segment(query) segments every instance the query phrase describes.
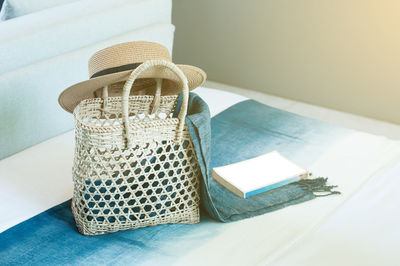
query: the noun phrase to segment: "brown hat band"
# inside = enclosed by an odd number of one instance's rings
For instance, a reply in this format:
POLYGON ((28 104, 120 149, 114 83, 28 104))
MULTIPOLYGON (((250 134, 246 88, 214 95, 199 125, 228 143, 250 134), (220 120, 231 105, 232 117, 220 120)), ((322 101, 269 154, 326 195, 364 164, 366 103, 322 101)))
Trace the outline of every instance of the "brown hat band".
POLYGON ((115 73, 129 70, 133 70, 137 68, 138 66, 142 64, 142 62, 140 62, 136 63, 128 64, 110 68, 104 69, 93 74, 90 78, 90 79, 105 75, 111 74, 115 73))

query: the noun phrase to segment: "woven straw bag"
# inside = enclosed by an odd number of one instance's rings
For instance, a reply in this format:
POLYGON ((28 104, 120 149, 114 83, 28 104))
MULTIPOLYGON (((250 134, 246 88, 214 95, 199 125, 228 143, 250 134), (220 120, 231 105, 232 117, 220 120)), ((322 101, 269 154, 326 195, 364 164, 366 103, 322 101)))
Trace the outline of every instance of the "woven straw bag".
POLYGON ((193 146, 185 121, 187 111, 189 91, 186 78, 180 69, 171 62, 160 60, 151 60, 143 63, 132 72, 123 89, 122 97, 107 97, 107 87, 103 91, 104 98, 85 99, 75 108, 74 115, 76 124, 75 133, 76 144, 73 170, 74 192, 72 202, 72 209, 78 229, 84 235, 94 235, 123 230, 168 223, 186 223, 190 224, 199 222, 200 180, 201 173, 193 146), (171 116, 177 104, 177 95, 169 96, 161 96, 161 80, 157 79, 157 87, 155 95, 129 96, 132 85, 141 72, 153 67, 170 69, 179 77, 182 83, 182 105, 177 118, 171 116))

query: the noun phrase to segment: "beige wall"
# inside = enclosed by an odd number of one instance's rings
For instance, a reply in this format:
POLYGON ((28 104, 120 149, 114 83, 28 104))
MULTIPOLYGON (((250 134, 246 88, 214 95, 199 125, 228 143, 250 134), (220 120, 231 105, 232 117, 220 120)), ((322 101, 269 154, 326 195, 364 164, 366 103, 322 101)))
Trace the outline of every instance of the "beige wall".
POLYGON ((400 124, 400 0, 394 0, 174 0, 173 13, 173 22, 176 27, 174 50, 174 60, 179 63, 189 63, 202 67, 208 74, 209 80, 216 81, 251 89, 258 90, 285 97, 357 114, 393 122, 400 124))

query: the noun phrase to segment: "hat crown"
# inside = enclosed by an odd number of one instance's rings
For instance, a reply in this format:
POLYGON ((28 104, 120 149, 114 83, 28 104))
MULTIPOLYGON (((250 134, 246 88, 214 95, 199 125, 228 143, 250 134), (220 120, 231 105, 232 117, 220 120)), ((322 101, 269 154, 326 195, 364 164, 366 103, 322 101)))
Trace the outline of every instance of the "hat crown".
POLYGON ((171 61, 171 58, 168 49, 164 46, 160 44, 152 42, 142 41, 137 41, 133 42, 128 42, 115 45, 108 47, 97 52, 89 59, 88 67, 89 73, 89 77, 91 77, 95 74, 105 70, 133 64, 142 63, 145 61, 159 59, 164 60, 171 61))

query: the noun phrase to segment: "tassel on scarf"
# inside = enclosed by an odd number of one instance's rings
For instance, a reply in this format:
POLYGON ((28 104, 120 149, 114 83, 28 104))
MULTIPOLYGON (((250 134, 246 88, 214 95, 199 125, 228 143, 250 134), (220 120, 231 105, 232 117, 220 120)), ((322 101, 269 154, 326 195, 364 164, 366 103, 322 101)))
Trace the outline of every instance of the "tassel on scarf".
POLYGON ((335 188, 338 186, 330 186, 326 185, 327 183, 328 178, 320 177, 312 179, 301 179, 301 180, 294 183, 295 184, 299 185, 303 190, 308 191, 313 193, 315 197, 322 197, 337 194, 341 194, 341 192, 337 191, 333 191, 333 188, 335 188))

